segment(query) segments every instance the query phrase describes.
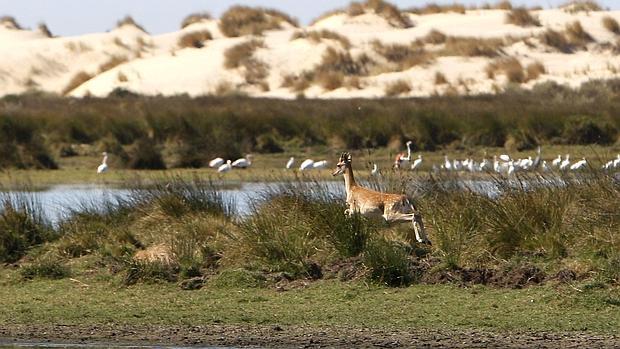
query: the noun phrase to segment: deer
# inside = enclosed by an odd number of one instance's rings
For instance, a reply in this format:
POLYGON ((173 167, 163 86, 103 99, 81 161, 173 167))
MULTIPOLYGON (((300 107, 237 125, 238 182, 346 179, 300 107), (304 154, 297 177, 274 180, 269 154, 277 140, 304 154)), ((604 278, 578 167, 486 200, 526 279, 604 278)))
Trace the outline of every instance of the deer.
POLYGON ((372 190, 358 185, 355 180, 352 165, 352 157, 350 153, 344 151, 341 155, 332 176, 343 175, 345 183, 347 208, 344 213, 348 215, 359 213, 366 217, 382 217, 387 223, 404 222, 412 222, 417 242, 432 245, 426 234, 420 213, 406 195, 398 194, 384 193, 372 190))

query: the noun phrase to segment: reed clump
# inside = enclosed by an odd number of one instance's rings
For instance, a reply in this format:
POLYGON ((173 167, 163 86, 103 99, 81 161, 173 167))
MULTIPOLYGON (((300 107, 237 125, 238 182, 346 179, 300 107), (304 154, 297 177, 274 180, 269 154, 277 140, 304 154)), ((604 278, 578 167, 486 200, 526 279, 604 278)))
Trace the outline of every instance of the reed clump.
POLYGON ((237 5, 230 8, 221 15, 219 27, 223 34, 229 37, 235 37, 247 35, 261 35, 264 31, 274 29, 280 29, 283 22, 292 26, 297 27, 298 25, 297 21, 286 14, 277 10, 261 8, 255 8, 237 5))

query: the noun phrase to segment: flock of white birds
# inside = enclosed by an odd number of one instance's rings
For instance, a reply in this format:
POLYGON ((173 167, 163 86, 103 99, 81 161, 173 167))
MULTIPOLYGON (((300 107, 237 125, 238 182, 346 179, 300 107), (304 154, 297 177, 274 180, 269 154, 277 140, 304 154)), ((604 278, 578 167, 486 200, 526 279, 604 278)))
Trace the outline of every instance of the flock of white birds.
MULTIPOLYGON (((545 160, 541 160, 541 148, 538 147, 535 158, 530 157, 515 159, 506 154, 494 155, 492 160, 485 158, 478 162, 471 158, 461 160, 455 159, 450 159, 445 154, 443 163, 432 165, 432 171, 437 172, 441 171, 486 172, 492 172, 509 175, 519 172, 530 171, 550 171, 554 170, 565 171, 581 171, 591 166, 584 157, 575 162, 571 163, 570 154, 566 154, 564 158, 560 155, 549 163, 545 160)), ((245 157, 232 161, 217 157, 209 162, 209 167, 216 169, 218 173, 225 173, 235 169, 246 169, 252 165, 253 155, 249 154, 245 157)), ((407 156, 400 152, 396 157, 392 168, 397 169, 410 169, 416 171, 421 168, 423 160, 421 155, 411 161, 411 140, 407 144, 407 156)), ((305 159, 298 168, 301 171, 326 168, 328 164, 327 160, 314 161, 313 159, 305 159)), ((608 161, 601 167, 604 171, 620 170, 620 153, 614 158, 608 161)), ((109 168, 107 162, 108 156, 107 152, 103 152, 103 160, 96 170, 99 174, 107 172, 109 168)), ((286 169, 295 169, 295 157, 290 157, 285 166, 286 169)), ((374 176, 381 174, 378 165, 373 163, 370 173, 374 176)))

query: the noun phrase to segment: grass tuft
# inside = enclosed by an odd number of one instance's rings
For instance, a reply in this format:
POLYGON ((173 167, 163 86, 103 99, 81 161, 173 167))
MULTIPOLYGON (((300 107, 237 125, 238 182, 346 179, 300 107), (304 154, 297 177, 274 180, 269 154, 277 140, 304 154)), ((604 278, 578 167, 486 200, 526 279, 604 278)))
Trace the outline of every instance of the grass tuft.
POLYGON ((602 17, 602 21, 603 27, 612 33, 618 35, 620 35, 620 26, 617 21, 613 18, 609 16, 602 17))
POLYGON ((181 48, 200 48, 204 47, 204 42, 213 39, 212 35, 211 35, 210 31, 206 30, 202 30, 198 31, 194 31, 187 33, 183 35, 178 39, 178 43, 177 45, 181 48))
POLYGON ((222 14, 219 26, 223 34, 229 37, 235 37, 247 35, 261 35, 265 30, 281 29, 281 23, 285 22, 295 27, 298 26, 297 21, 285 14, 276 10, 260 8, 253 8, 245 6, 241 6, 237 5, 230 8, 222 14))
POLYGON ((189 15, 184 18, 181 24, 181 29, 183 29, 193 24, 212 19, 212 17, 209 13, 205 12, 201 12, 197 13, 193 13, 189 15))
POLYGON ((531 13, 524 7, 518 7, 520 8, 515 8, 506 14, 506 23, 512 24, 523 27, 534 26, 538 27, 541 26, 539 19, 531 15, 531 13))

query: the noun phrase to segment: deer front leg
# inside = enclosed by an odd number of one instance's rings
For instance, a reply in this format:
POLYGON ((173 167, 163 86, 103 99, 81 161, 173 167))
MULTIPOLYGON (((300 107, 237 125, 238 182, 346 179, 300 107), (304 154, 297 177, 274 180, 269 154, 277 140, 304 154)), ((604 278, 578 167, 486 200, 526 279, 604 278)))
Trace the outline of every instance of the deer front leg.
POLYGON ((421 243, 426 243, 424 244, 433 245, 432 244, 425 231, 424 226, 421 215, 419 213, 415 213, 413 217, 412 222, 416 238, 417 241, 421 243))

